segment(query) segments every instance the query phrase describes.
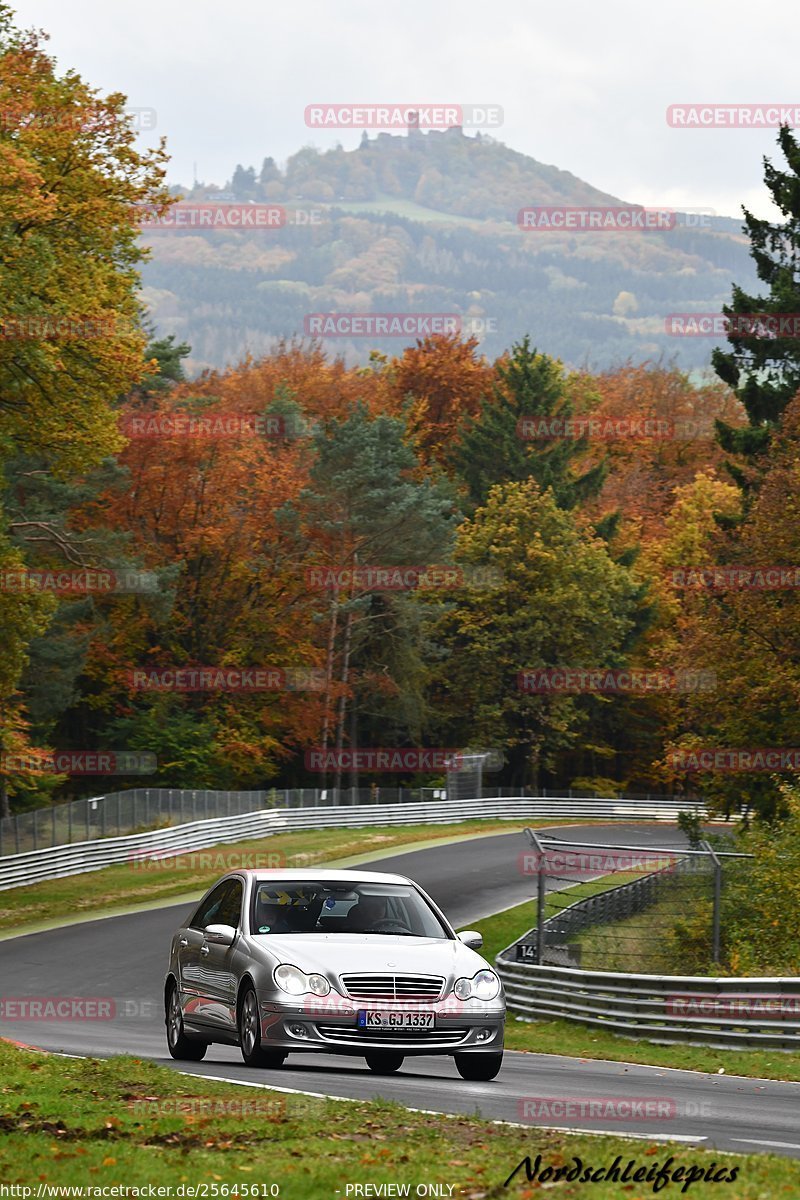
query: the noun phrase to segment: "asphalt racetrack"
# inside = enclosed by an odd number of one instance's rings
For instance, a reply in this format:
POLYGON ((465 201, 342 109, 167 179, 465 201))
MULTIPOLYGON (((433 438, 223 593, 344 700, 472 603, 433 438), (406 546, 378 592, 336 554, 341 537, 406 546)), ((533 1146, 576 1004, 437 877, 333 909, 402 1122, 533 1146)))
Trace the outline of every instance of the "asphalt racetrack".
MULTIPOLYGON (((380 1095, 414 1108, 449 1113, 478 1113, 489 1119, 616 1133, 747 1153, 764 1150, 800 1158, 800 1084, 529 1053, 506 1053, 501 1073, 491 1084, 462 1081, 450 1057, 408 1057, 397 1076, 376 1076, 361 1059, 311 1054, 290 1055, 282 1069, 261 1073, 244 1067, 237 1047, 211 1046, 203 1063, 180 1065, 186 1072, 246 1084, 361 1100, 380 1095), (656 1098, 668 1103, 660 1109, 675 1115, 643 1121, 537 1120, 531 1113, 530 1100, 566 1098, 656 1098)), ((171 936, 188 911, 184 903, 0 941, 0 985, 4 997, 100 997, 116 999, 115 1019, 96 1021, 23 1021, 0 1019, 0 1036, 47 1049, 81 1055, 133 1054, 178 1067, 167 1054, 163 1020, 163 984, 171 936)), ((533 881, 519 872, 518 856, 531 847, 520 831, 383 857, 373 868, 412 876, 433 896, 457 929, 468 928, 483 918, 532 897, 533 881)), ((684 845, 680 832, 668 826, 616 825, 561 828, 553 833, 567 840, 663 847, 684 845)))

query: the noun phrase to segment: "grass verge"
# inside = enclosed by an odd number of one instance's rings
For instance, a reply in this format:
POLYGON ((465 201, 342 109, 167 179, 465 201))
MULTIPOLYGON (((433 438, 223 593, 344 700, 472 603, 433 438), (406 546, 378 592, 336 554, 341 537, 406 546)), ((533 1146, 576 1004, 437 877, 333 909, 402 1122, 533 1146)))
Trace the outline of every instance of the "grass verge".
MULTIPOLYGON (((622 1138, 573 1135, 488 1122, 475 1117, 445 1117, 411 1112, 396 1103, 335 1101, 223 1084, 204 1078, 191 1078, 137 1059, 77 1060, 34 1053, 0 1043, 0 1181, 29 1188, 36 1198, 38 1185, 121 1189, 118 1195, 137 1195, 132 1189, 155 1185, 172 1190, 161 1195, 179 1197, 179 1186, 206 1185, 206 1197, 281 1195, 282 1200, 346 1200, 348 1185, 362 1185, 361 1196, 383 1194, 373 1189, 382 1184, 408 1185, 413 1196, 419 1184, 440 1184, 441 1195, 470 1200, 516 1195, 521 1200, 540 1194, 540 1183, 527 1184, 524 1168, 505 1189, 502 1184, 526 1156, 541 1155, 541 1168, 573 1167, 576 1156, 584 1169, 609 1167, 619 1154, 622 1170, 630 1160, 653 1173, 671 1157, 670 1170, 689 1166, 737 1176, 730 1187, 700 1180, 687 1193, 695 1200, 727 1196, 742 1200, 768 1200, 800 1194, 800 1162, 774 1156, 734 1156, 622 1138)), ((590 1188, 595 1200, 653 1195, 652 1184, 629 1185, 599 1181, 590 1188)), ((582 1182, 560 1181, 557 1195, 567 1198, 587 1195, 582 1182)), ((658 1193, 667 1198, 682 1195, 680 1177, 658 1193)))
MULTIPOLYGON (((603 1030, 567 1021, 524 1021, 511 1016, 506 1027, 506 1048, 513 1050, 645 1064, 715 1073, 724 1070, 727 1074, 800 1082, 800 1054, 774 1050, 739 1051, 690 1045, 661 1045, 644 1040, 624 1038, 603 1030)), ((536 901, 530 901, 473 924, 484 936, 483 955, 491 962, 500 951, 522 935, 536 922, 536 901)))

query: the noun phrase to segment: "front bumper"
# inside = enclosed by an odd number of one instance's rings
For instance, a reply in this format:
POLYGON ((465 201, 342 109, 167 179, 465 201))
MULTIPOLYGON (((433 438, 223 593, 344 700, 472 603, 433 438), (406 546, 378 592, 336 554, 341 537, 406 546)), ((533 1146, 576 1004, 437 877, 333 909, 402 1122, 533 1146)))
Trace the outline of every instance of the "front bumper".
MULTIPOLYGON (((356 1055, 363 1055, 371 1050, 391 1050, 405 1055, 450 1054, 465 1052, 502 1053, 504 1040, 505 1006, 496 1000, 491 1002, 469 1001, 455 1008, 444 1003, 415 1005, 413 1011, 434 1013, 433 1029, 360 1029, 356 1023, 358 1011, 379 1005, 337 998, 333 1003, 305 998, 297 1002, 261 1002, 262 1048, 282 1048, 294 1052, 303 1050, 356 1055)), ((392 1005, 388 1002, 379 1007, 391 1011, 392 1005)))

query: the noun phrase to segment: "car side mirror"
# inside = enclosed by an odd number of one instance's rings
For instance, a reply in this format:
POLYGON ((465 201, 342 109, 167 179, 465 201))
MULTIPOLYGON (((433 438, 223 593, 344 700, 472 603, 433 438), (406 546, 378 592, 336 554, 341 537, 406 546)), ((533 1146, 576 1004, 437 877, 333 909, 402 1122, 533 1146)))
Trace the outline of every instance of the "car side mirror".
POLYGON ((212 924, 207 927, 204 932, 205 940, 209 943, 224 946, 230 946, 236 938, 237 930, 228 925, 222 924, 212 924))
POLYGON ((480 932, 473 930, 465 930, 457 934, 458 939, 469 948, 475 950, 479 950, 483 945, 483 938, 480 932))

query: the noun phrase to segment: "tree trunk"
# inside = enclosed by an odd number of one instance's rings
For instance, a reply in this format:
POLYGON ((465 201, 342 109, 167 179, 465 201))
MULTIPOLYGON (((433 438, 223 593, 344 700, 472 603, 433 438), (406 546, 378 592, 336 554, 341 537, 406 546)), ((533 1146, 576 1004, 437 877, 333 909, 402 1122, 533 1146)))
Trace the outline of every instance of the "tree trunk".
MULTIPOLYGON (((322 749, 327 752, 330 730, 331 706, 331 688, 333 679, 335 655, 335 642, 338 625, 338 589, 336 587, 331 605, 326 664, 326 689, 322 736, 322 749)), ((327 785, 327 765, 323 770, 320 786, 324 789, 327 785)))
POLYGON ((350 772, 350 785, 351 789, 358 789, 359 785, 359 773, 355 758, 357 752, 358 742, 358 720, 357 697, 354 690, 351 700, 350 715, 350 749, 354 757, 350 772))
POLYGON ((344 726, 347 708, 346 690, 349 679, 349 667, 353 619, 353 612, 352 608, 348 611, 345 629, 341 680, 342 686, 342 692, 339 700, 336 739, 336 767, 335 786, 337 793, 341 786, 342 773, 341 758, 343 743, 344 726))

